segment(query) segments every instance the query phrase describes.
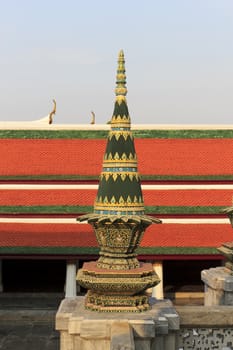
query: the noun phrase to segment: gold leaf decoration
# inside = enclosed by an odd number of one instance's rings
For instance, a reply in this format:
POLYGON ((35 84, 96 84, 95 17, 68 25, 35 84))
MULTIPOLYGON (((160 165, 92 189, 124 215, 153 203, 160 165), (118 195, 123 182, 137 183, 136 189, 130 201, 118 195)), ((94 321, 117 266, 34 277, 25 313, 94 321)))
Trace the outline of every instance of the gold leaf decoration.
POLYGON ((105 196, 103 202, 103 203, 108 204, 109 203, 108 200, 107 196, 105 196))
POLYGON ((115 204, 116 202, 116 200, 114 196, 113 196, 110 201, 112 203, 110 204, 115 204))
POLYGON ((122 181, 125 181, 127 175, 125 173, 122 173, 120 174, 122 181))
POLYGON ((110 174, 108 173, 104 173, 105 180, 108 181, 108 180, 110 176, 110 174))
POLYGON ((130 204, 132 203, 132 201, 129 195, 127 198, 127 203, 130 204))
POLYGON ((126 153, 123 153, 121 158, 122 160, 126 160, 127 158, 127 157, 126 153))
POLYGON ((119 204, 124 204, 125 202, 123 197, 121 195, 119 199, 119 204))
POLYGON ((116 181, 118 177, 118 175, 119 174, 115 173, 112 175, 114 181, 116 181))
POLYGON ((112 160, 113 158, 111 151, 108 155, 108 160, 112 160))
POLYGON ((135 176, 133 173, 129 173, 129 178, 132 182, 135 176))

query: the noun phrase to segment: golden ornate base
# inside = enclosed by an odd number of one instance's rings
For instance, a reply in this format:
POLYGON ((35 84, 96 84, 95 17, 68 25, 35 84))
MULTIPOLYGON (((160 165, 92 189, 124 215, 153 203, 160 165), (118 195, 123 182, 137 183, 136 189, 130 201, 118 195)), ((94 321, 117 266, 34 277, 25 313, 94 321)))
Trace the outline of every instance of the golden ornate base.
POLYGON ((135 254, 122 254, 116 257, 116 254, 113 255, 105 253, 102 257, 100 252, 100 256, 97 263, 97 266, 103 269, 121 270, 125 270, 134 269, 140 267, 140 264, 135 254))
POLYGON ((123 296, 119 295, 115 296, 108 296, 100 294, 95 293, 89 290, 85 298, 85 308, 93 311, 104 312, 141 312, 146 311, 150 309, 149 299, 147 295, 141 294, 143 295, 127 296, 123 296))
POLYGON ((84 263, 83 268, 78 271, 77 279, 79 284, 88 290, 85 304, 87 309, 104 312, 139 312, 147 310, 150 308, 148 298, 144 293, 145 290, 158 284, 160 281, 157 275, 154 271, 150 263, 141 263, 138 268, 126 270, 118 270, 117 273, 113 270, 99 268, 97 261, 84 263))

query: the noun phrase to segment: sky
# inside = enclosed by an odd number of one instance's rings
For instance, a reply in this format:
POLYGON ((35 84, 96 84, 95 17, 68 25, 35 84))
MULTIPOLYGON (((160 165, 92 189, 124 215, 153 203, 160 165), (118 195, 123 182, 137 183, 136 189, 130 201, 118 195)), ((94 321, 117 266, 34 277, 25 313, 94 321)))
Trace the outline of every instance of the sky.
POLYGON ((53 109, 52 98, 57 101, 57 112, 53 122, 79 124, 90 123, 92 110, 96 116, 96 123, 105 123, 112 117, 118 52, 123 49, 125 54, 127 83, 128 92, 127 99, 132 122, 142 124, 233 124, 233 0, 114 0, 0 0, 0 121, 29 121, 44 117, 53 109))

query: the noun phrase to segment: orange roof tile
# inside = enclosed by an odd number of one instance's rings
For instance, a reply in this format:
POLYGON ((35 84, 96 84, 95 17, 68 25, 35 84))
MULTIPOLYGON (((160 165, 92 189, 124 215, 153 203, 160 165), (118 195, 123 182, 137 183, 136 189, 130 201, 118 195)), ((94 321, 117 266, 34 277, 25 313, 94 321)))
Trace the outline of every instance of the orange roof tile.
POLYGON ((6 205, 7 206, 13 206, 22 205, 26 206, 41 205, 77 205, 82 206, 89 205, 93 205, 95 198, 97 190, 71 189, 47 189, 49 190, 41 189, 43 190, 35 189, 16 189, 12 190, 4 189, 0 191, 0 206, 6 205))
POLYGON ((3 156, 0 157, 0 161, 1 175, 51 175, 49 174, 70 175, 99 175, 101 170, 102 162, 105 146, 105 140, 101 140, 65 139, 0 139, 0 149, 3 156))
POLYGON ((84 225, 76 224, 49 224, 45 223, 41 224, 15 223, 0 223, 0 246, 13 247, 21 246, 46 247, 55 246, 60 247, 67 246, 76 247, 74 246, 85 247, 90 247, 97 246, 97 242, 94 233, 89 225, 83 224, 84 225))
POLYGON ((143 193, 145 205, 150 206, 150 205, 163 206, 231 206, 232 202, 233 191, 230 189, 226 189, 222 190, 218 189, 215 190, 211 189, 181 189, 177 190, 144 190, 143 193))
POLYGON ((139 162, 139 173, 144 174, 169 175, 202 175, 233 174, 233 160, 232 155, 233 139, 136 139, 135 141, 139 162))
MULTIPOLYGON (((0 223, 0 247, 15 247, 19 246, 34 247, 97 247, 97 242, 93 231, 90 225, 86 224, 50 224, 0 223)), ((152 225, 146 230, 140 247, 218 247, 224 242, 231 241, 233 236, 232 227, 228 224, 164 224, 160 225, 152 225)))
POLYGON ((154 246, 171 247, 218 247, 224 242, 231 241, 233 237, 233 233, 232 228, 230 224, 163 224, 161 225, 152 225, 146 230, 142 241, 141 246, 146 247, 154 246))
MULTIPOLYGON (((82 206, 93 206, 97 190, 95 189, 14 189, 0 189, 0 206, 18 206, 22 205, 27 206, 37 206, 64 205, 71 206, 75 205, 82 206)), ((146 206, 227 206, 225 207, 232 205, 232 196, 233 194, 231 189, 223 189, 225 190, 217 189, 216 190, 210 189, 183 189, 175 190, 177 189, 169 190, 151 189, 149 190, 143 190, 144 201, 146 206)))
MULTIPOLYGON (((2 155, 0 159, 1 176, 14 175, 90 175, 98 176, 101 170, 106 141, 102 139, 0 139, 0 148, 2 155)), ((139 162, 139 172, 143 175, 223 175, 232 175, 233 163, 232 153, 233 139, 135 139, 135 145, 139 162)))

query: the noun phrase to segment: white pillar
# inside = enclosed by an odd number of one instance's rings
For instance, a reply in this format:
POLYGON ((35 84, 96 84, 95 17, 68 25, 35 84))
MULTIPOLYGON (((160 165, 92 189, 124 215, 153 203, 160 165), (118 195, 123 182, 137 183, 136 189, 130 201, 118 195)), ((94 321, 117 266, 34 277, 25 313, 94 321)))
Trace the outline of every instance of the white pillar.
MULTIPOLYGON (((78 295, 81 291, 81 287, 78 282, 77 284, 76 282, 76 290, 78 295)), ((77 275, 80 265, 79 264, 79 260, 77 260, 76 263, 76 281, 77 279, 77 275)))
POLYGON ((65 293, 65 298, 76 297, 77 292, 76 287, 76 262, 74 261, 67 261, 66 268, 66 274, 65 293))
POLYGON ((162 261, 157 261, 152 264, 154 270, 158 276, 160 280, 160 283, 156 286, 152 288, 152 297, 154 297, 158 299, 164 299, 163 286, 163 265, 162 261))
POLYGON ((0 292, 3 292, 3 288, 2 273, 2 261, 0 258, 0 292))

